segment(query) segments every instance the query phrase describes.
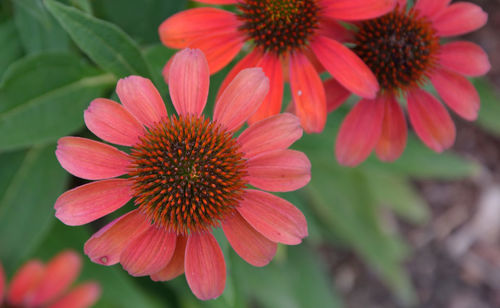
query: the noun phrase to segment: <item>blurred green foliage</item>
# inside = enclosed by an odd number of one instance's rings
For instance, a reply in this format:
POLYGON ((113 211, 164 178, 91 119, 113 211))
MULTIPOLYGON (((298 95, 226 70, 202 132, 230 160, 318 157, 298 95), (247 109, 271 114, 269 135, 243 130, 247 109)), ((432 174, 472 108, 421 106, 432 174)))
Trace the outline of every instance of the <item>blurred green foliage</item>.
MULTIPOLYGON (((32 257, 47 259, 61 249, 72 248, 83 253, 83 244, 94 230, 91 226, 67 227, 54 218, 53 204, 59 194, 72 185, 69 176, 57 163, 54 153, 56 139, 68 134, 90 135, 83 125, 83 111, 94 97, 112 97, 117 79, 135 73, 152 79, 168 103, 166 88, 161 76, 163 65, 175 52, 160 44, 156 28, 167 17, 193 4, 186 1, 144 0, 64 0, 13 0, 0 2, 0 163, 0 258, 9 276, 23 262, 32 257)), ((329 116, 327 128, 321 135, 305 135, 294 147, 306 153, 312 161, 312 182, 302 190, 282 195, 301 208, 308 220, 310 236, 301 246, 279 248, 278 256, 265 268, 255 268, 242 261, 230 248, 223 236, 217 236, 224 251, 228 268, 228 280, 225 293, 216 301, 202 302, 195 299, 182 276, 171 282, 155 283, 147 278, 132 278, 117 265, 110 268, 91 263, 86 257, 81 280, 98 280, 103 288, 103 295, 96 307, 252 307, 256 305, 264 307, 343 307, 342 302, 333 287, 334 273, 329 270, 319 247, 325 244, 343 250, 352 250, 373 270, 403 304, 415 302, 415 293, 402 264, 412 251, 398 233, 388 228, 382 218, 385 213, 393 213, 409 223, 424 224, 430 215, 427 206, 414 187, 411 179, 456 179, 474 176, 481 169, 476 163, 450 152, 439 155, 429 150, 411 135, 403 157, 394 163, 386 164, 371 158, 357 168, 340 167, 334 160, 333 146, 338 127, 349 108, 344 107, 329 116)), ((477 85, 484 103, 478 123, 491 132, 500 135, 498 96, 484 80, 478 80, 477 85)), ((207 112, 211 113, 217 89, 230 68, 226 68, 212 77, 207 112)), ((285 103, 290 100, 287 92, 285 103)))

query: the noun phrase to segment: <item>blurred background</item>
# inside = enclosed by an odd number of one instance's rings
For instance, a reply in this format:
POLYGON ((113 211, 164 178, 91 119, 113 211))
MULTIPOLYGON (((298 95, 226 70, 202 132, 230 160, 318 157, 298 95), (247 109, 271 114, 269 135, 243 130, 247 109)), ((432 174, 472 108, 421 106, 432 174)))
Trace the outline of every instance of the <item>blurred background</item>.
MULTIPOLYGON (((96 307, 430 307, 471 308, 500 307, 500 0, 476 0, 490 16, 486 27, 464 37, 481 45, 489 53, 492 69, 486 77, 474 80, 481 97, 480 119, 472 123, 453 117, 457 127, 457 140, 452 149, 442 154, 434 154, 411 135, 403 156, 394 163, 384 164, 372 157, 357 168, 345 168, 336 164, 332 148, 339 124, 349 109, 347 104, 329 116, 327 127, 322 134, 304 136, 294 147, 306 153, 312 161, 312 182, 303 190, 282 195, 301 209, 307 217, 310 236, 299 246, 280 246, 276 258, 265 268, 255 268, 242 261, 230 248, 223 235, 217 235, 229 267, 225 293, 215 301, 200 302, 191 294, 183 275, 167 283, 156 283, 147 278, 131 278, 120 266, 106 267, 91 263, 86 257, 81 281, 92 279, 101 283, 103 293, 96 307)), ((133 208, 128 203, 122 211, 86 226, 67 227, 54 218, 53 203, 61 193, 84 182, 69 175, 59 166, 54 154, 56 140, 66 134, 96 138, 83 127, 83 111, 92 99, 99 97, 117 98, 114 89, 118 78, 132 74, 140 74, 153 80, 172 109, 161 74, 162 67, 174 52, 159 43, 157 28, 163 20, 177 12, 197 4, 183 0, 65 0, 58 11, 49 11, 41 0, 0 0, 0 259, 9 278, 22 263, 31 258, 48 259, 62 249, 72 248, 83 254, 83 245, 90 235, 114 217, 133 208)), ((212 76, 208 109, 211 114, 216 91, 231 66, 212 76)), ((285 88, 285 103, 290 101, 289 91, 285 88)))

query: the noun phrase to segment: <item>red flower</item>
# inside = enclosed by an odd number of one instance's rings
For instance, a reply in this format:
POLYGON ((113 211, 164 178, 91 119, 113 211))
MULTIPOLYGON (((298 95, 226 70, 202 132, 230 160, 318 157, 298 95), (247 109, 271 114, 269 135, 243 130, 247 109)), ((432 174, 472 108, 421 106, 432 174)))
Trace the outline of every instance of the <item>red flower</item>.
MULTIPOLYGON (((307 132, 321 132, 325 126, 327 111, 325 93, 318 71, 326 69, 330 74, 349 90, 363 97, 374 98, 379 88, 376 78, 365 64, 350 50, 338 41, 350 38, 350 33, 340 25, 339 21, 359 20, 377 17, 394 9, 396 0, 201 0, 196 1, 211 4, 236 4, 237 13, 209 7, 191 9, 179 13, 167 19, 159 28, 160 38, 165 45, 172 48, 199 48, 204 51, 207 57, 211 73, 215 73, 234 59, 246 42, 251 42, 251 52, 233 67, 220 88, 219 95, 239 71, 248 67, 261 67, 270 80, 270 91, 260 108, 250 119, 250 123, 280 113, 285 79, 290 81, 295 112, 300 119, 302 125, 307 132)), ((169 73, 167 64, 164 75, 169 73)))
POLYGON ((209 89, 209 68, 202 51, 186 49, 175 56, 170 69, 169 79, 170 95, 178 116, 168 117, 164 102, 151 82, 136 75, 119 80, 116 91, 123 105, 106 99, 95 99, 84 114, 87 127, 103 140, 131 148, 130 155, 104 143, 82 138, 66 137, 59 139, 56 155, 62 166, 76 176, 95 181, 68 191, 59 197, 55 204, 56 216, 67 225, 85 224, 109 214, 133 199, 138 208, 116 219, 92 236, 85 245, 85 253, 95 262, 105 265, 120 263, 133 276, 150 275, 153 280, 169 280, 185 272, 187 281, 193 292, 200 299, 216 298, 224 291, 226 275, 224 256, 212 233, 213 227, 221 227, 234 250, 249 263, 256 266, 265 266, 275 254, 278 243, 297 245, 307 234, 307 225, 303 214, 289 202, 266 192, 247 188, 247 184, 270 191, 281 192, 295 190, 307 184, 310 179, 310 163, 304 153, 286 149, 302 135, 299 120, 291 114, 281 114, 252 124, 235 139, 234 134, 259 107, 269 88, 269 82, 260 68, 243 69, 225 89, 216 103, 213 122, 202 115, 209 89), (111 179, 125 174, 128 177, 111 179))
POLYGON ((81 268, 81 259, 79 255, 72 251, 64 251, 55 256, 49 263, 45 265, 39 260, 30 260, 19 269, 11 280, 9 287, 6 286, 5 277, 0 263, 0 307, 5 293, 5 298, 7 307, 38 307, 61 308, 69 307, 76 308, 83 308, 92 306, 100 296, 100 286, 96 283, 90 282, 79 285, 68 292, 67 291, 70 286, 77 278, 81 268))
MULTIPOLYGON (((388 14, 378 18, 358 23, 359 29, 354 38, 355 46, 353 50, 364 60, 375 74, 381 86, 381 91, 375 99, 363 99, 353 107, 342 124, 336 141, 335 152, 338 160, 342 165, 353 166, 365 160, 374 148, 379 159, 386 161, 393 161, 401 155, 406 145, 407 129, 403 111, 397 99, 401 96, 406 102, 410 121, 416 133, 427 146, 437 152, 447 149, 455 142, 455 127, 448 112, 436 98, 421 88, 429 79, 445 104, 461 117, 467 120, 476 120, 479 108, 479 96, 473 85, 464 76, 479 76, 484 74, 491 68, 486 53, 477 45, 463 41, 440 44, 440 38, 464 34, 480 28, 486 23, 487 15, 481 8, 471 3, 459 2, 449 5, 450 0, 418 0, 415 6, 407 10, 405 0, 399 0, 400 6, 388 14)), ((348 95, 348 91, 332 79, 326 83, 330 110, 334 109, 343 102, 348 95)))

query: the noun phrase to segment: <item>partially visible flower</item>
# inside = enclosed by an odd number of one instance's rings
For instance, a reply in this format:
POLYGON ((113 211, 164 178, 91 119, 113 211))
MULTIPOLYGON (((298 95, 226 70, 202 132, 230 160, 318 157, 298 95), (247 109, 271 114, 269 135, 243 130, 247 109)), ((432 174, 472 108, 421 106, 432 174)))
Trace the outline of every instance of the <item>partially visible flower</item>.
MULTIPOLYGON (((237 63, 227 76, 219 91, 219 96, 238 72, 247 67, 261 67, 270 79, 270 90, 263 103, 256 113, 249 119, 251 123, 279 113, 281 109, 285 81, 289 80, 294 104, 292 109, 300 119, 305 132, 321 132, 326 122, 327 110, 325 92, 318 71, 326 70, 347 89, 363 97, 374 98, 379 88, 378 84, 374 75, 358 56, 340 42, 350 39, 351 34, 338 22, 373 18, 389 12, 396 6, 396 0, 195 0, 199 2, 214 4, 234 4, 237 8, 236 13, 209 7, 189 9, 168 18, 159 28, 160 38, 165 45, 172 48, 183 48, 188 47, 201 49, 207 56, 211 74, 215 73, 234 59, 247 41, 252 47, 250 53, 237 63)), ((168 75, 168 63, 163 73, 168 75)))
MULTIPOLYGON (((418 0, 412 8, 407 9, 405 0, 399 0, 399 6, 387 15, 359 23, 359 29, 354 38, 354 50, 368 65, 375 74, 381 86, 381 90, 375 99, 363 99, 355 105, 342 123, 335 145, 335 153, 338 160, 342 165, 353 166, 365 160, 374 148, 378 158, 384 161, 394 161, 401 155, 406 145, 407 129, 405 117, 398 100, 406 101, 410 121, 416 133, 427 146, 436 152, 440 152, 450 147, 455 141, 455 126, 448 112, 438 100, 422 88, 429 80, 446 105, 462 118, 472 121, 477 117, 480 102, 478 94, 472 83, 463 76, 479 76, 485 74, 491 67, 486 53, 476 44, 464 41, 441 43, 440 38, 465 34, 481 27, 487 22, 487 14, 476 5, 465 2, 449 4, 450 0, 418 0)), ((348 95, 348 91, 334 80, 329 80, 326 84, 328 100, 332 110, 339 106, 348 95)))
POLYGON ((81 259, 79 255, 72 251, 63 251, 54 257, 45 265, 39 260, 31 260, 26 263, 15 273, 7 287, 4 271, 0 263, 0 306, 3 307, 2 302, 9 307, 30 307, 34 308, 38 307, 59 308, 84 308, 92 306, 100 296, 100 288, 98 284, 93 282, 84 283, 77 286, 68 291, 69 287, 77 278, 81 268, 81 259))
POLYGON ((116 91, 123 105, 107 99, 95 99, 84 113, 86 126, 103 140, 132 148, 128 154, 104 143, 78 137, 64 137, 59 140, 56 154, 61 165, 74 176, 95 181, 68 191, 59 197, 55 204, 56 216, 67 225, 85 224, 109 214, 133 199, 137 208, 114 220, 91 237, 85 244, 85 252, 94 262, 106 265, 120 264, 133 276, 149 275, 154 280, 170 280, 185 272, 187 281, 194 294, 201 299, 210 299, 219 296, 225 288, 226 270, 223 254, 212 232, 213 228, 221 227, 234 250, 247 262, 256 266, 264 266, 274 257, 278 243, 297 245, 307 234, 307 225, 303 214, 289 202, 264 191, 250 189, 248 185, 269 191, 282 192, 296 190, 310 181, 310 162, 303 153, 287 148, 303 135, 299 120, 291 114, 281 114, 252 124, 236 138, 234 134, 259 107, 269 88, 269 82, 260 68, 243 69, 226 88, 216 103, 212 121, 202 114, 207 99, 209 86, 209 67, 201 50, 184 49, 175 56, 170 68, 169 79, 170 96, 178 115, 168 116, 163 100, 149 79, 133 76, 119 80, 116 91))

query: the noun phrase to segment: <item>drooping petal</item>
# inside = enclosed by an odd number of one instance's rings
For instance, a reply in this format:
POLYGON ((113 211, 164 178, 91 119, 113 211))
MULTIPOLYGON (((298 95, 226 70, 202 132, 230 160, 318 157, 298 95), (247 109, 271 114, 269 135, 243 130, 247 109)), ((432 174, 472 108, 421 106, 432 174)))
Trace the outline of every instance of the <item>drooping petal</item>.
POLYGON ((419 0, 415 2, 414 9, 418 11, 419 11, 419 15, 427 17, 432 18, 438 14, 447 7, 451 0, 419 0))
POLYGON ((252 116, 259 107, 269 91, 269 80, 265 75, 261 68, 249 68, 241 71, 226 88, 216 103, 214 113, 214 121, 224 125, 228 130, 232 131, 236 130, 251 116, 252 116))
POLYGON ((110 178, 122 175, 126 173, 130 162, 129 156, 125 153, 109 145, 99 142, 84 138, 76 137, 63 137, 58 140, 58 145, 56 151, 57 158, 62 167, 72 174, 78 177, 90 180, 94 180, 110 178))
POLYGON ((206 7, 202 8, 196 8, 183 11, 173 15, 167 19, 160 25, 159 30, 160 39, 166 46, 179 49, 189 47, 192 42, 200 38, 210 39, 211 35, 225 33, 235 33, 241 24, 241 22, 235 14, 225 10, 213 8, 206 7))
POLYGON ((279 192, 292 191, 303 187, 309 182, 311 177, 310 172, 311 165, 309 160, 305 154, 298 151, 286 149, 287 150, 278 150, 265 152, 249 159, 247 163, 248 183, 263 190, 279 192))
POLYGON ((396 5, 396 0, 323 0, 324 14, 328 17, 333 19, 348 20, 361 20, 374 18, 382 15, 394 9, 396 5))
POLYGON ((327 112, 329 113, 335 110, 347 100, 351 94, 350 92, 334 79, 332 78, 324 82, 324 87, 326 96, 327 112))
POLYGON ((438 14, 433 21, 433 26, 437 31, 437 35, 442 36, 454 36, 468 33, 480 28, 487 23, 487 13, 482 10, 478 5, 466 2, 457 2, 452 4, 438 14))
POLYGON ((335 155, 340 164, 347 166, 356 166, 365 160, 370 154, 379 140, 381 134, 384 111, 384 100, 379 98, 373 100, 364 99, 357 103, 344 120, 340 128, 335 145, 335 155))
POLYGON ((486 52, 479 46, 473 43, 464 41, 457 41, 444 44, 440 47, 439 58, 439 64, 448 69, 461 74, 469 76, 480 76, 485 74, 490 70, 491 66, 486 52))
POLYGON ((238 32, 228 32, 213 34, 208 37, 201 37, 192 41, 189 45, 189 47, 202 50, 206 57, 209 66, 210 74, 214 74, 231 62, 240 51, 243 46, 245 41, 243 36, 238 32))
POLYGON ((235 215, 223 221, 222 226, 224 232, 229 242, 238 255, 250 264, 259 267, 267 265, 272 259, 276 253, 277 248, 277 244, 271 241, 258 232, 244 219, 236 212, 235 215))
POLYGON ((102 98, 99 98, 92 101, 88 108, 84 111, 84 119, 87 127, 97 136, 105 141, 120 145, 131 146, 139 141, 139 137, 144 134, 144 129, 140 122, 119 104, 111 100, 102 98))
POLYGON ((251 226, 270 240, 276 242, 291 245, 299 244, 308 234, 306 220, 304 216, 294 205, 283 199, 266 192, 254 190, 247 190, 244 195, 242 201, 237 209, 241 215, 251 226))
POLYGON ((385 105, 383 118, 381 135, 376 146, 376 153, 379 159, 383 161, 393 161, 400 157, 403 152, 406 145, 407 137, 407 126, 403 111, 397 100, 392 95, 388 97, 387 96, 384 104, 385 105))
POLYGON ((227 87, 233 80, 239 72, 246 68, 257 67, 260 60, 263 56, 263 52, 256 48, 255 48, 238 62, 234 66, 225 77, 218 91, 217 96, 217 101, 221 95, 227 87))
POLYGON ((48 307, 50 308, 84 308, 91 307, 98 299, 101 293, 100 287, 97 283, 89 282, 80 285, 75 288, 63 297, 59 299, 53 304, 48 307))
POLYGON ((130 111, 143 125, 150 126, 158 122, 163 118, 167 117, 167 111, 164 103, 157 89, 149 79, 138 76, 130 76, 119 80, 117 85, 116 90, 121 102, 129 112, 130 111))
POLYGON ((170 261, 163 269, 158 272, 151 275, 151 279, 154 281, 165 281, 173 279, 180 275, 184 272, 184 262, 185 258, 186 250, 187 237, 179 235, 176 242, 175 249, 174 253, 170 261))
POLYGON ((216 298, 224 291, 226 279, 226 268, 223 254, 214 236, 210 233, 192 233, 188 239, 186 248, 185 265, 184 263, 186 279, 189 285, 196 297, 202 300, 206 300, 216 298))
POLYGON ((456 133, 454 124, 448 112, 447 111, 438 100, 428 93, 420 89, 415 89, 408 92, 408 111, 411 123, 415 131, 422 141, 430 148, 437 152, 441 152, 451 146, 454 142, 456 133))
POLYGON ((3 300, 6 287, 6 280, 5 275, 2 264, 0 262, 0 303, 3 303, 3 300))
POLYGON ((120 256, 120 262, 125 270, 132 276, 141 276, 153 274, 159 271, 165 267, 171 259, 175 249, 176 239, 176 234, 172 232, 168 232, 162 228, 161 229, 153 225, 150 228, 134 239, 129 242, 120 256))
POLYGON ((374 98, 379 89, 379 85, 375 76, 364 62, 352 51, 345 46, 334 40, 321 36, 317 36, 311 44, 311 47, 317 56, 319 60, 330 74, 341 84, 347 89, 356 94, 362 97, 369 98, 374 98))
POLYGON ((203 111, 207 100, 209 88, 209 71, 208 64, 204 55, 199 49, 184 49, 175 55, 169 71, 169 86, 172 102, 176 110, 179 115, 187 115, 189 114, 200 115, 203 111))
POLYGON ((55 256, 46 266, 45 270, 36 290, 34 290, 33 295, 27 299, 27 307, 39 307, 53 300, 65 291, 73 282, 77 277, 80 272, 82 262, 79 255, 72 251, 64 251, 55 256))
POLYGON ((283 98, 284 82, 282 69, 282 65, 278 56, 277 56, 272 53, 265 53, 257 66, 262 68, 265 75, 269 78, 270 84, 270 88, 268 93, 259 108, 249 120, 249 124, 266 118, 277 114, 281 111, 281 107, 283 98))
POLYGON ((326 98, 322 82, 317 72, 314 67, 309 61, 305 55, 299 52, 295 52, 291 54, 289 64, 289 71, 290 85, 292 93, 292 97, 295 105, 295 112, 301 121, 302 126, 306 132, 313 132, 318 133, 322 131, 326 122, 326 98))
POLYGON ((8 291, 7 296, 7 301, 10 305, 15 306, 22 306, 25 300, 29 297, 39 284, 43 276, 45 267, 39 260, 31 260, 22 266, 16 273, 12 279, 8 291))
POLYGON ((139 236, 151 226, 144 215, 137 210, 133 210, 111 222, 94 234, 92 236, 84 245, 84 253, 94 262, 103 265, 113 265, 119 262, 121 254, 129 242, 133 240, 139 236))
POLYGON ((267 151, 286 149, 287 148, 302 136, 302 130, 299 119, 295 116, 289 113, 284 113, 273 116, 250 125, 246 130, 242 132, 238 138, 238 141, 241 146, 240 151, 244 152, 247 159, 267 151))
POLYGON ((116 210, 127 203, 133 197, 132 182, 127 179, 111 179, 88 183, 70 190, 61 195, 56 201, 54 207, 56 211, 55 216, 64 223, 72 226, 85 224, 100 218, 116 210))
POLYGON ((471 121, 477 118, 480 105, 480 98, 475 88, 471 82, 461 75, 443 69, 439 69, 434 71, 431 77, 431 81, 439 95, 448 106, 460 116, 465 119, 471 121))

